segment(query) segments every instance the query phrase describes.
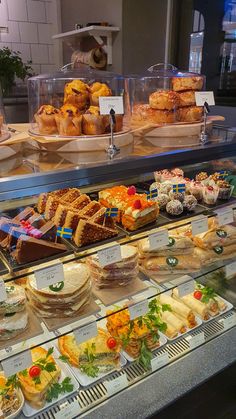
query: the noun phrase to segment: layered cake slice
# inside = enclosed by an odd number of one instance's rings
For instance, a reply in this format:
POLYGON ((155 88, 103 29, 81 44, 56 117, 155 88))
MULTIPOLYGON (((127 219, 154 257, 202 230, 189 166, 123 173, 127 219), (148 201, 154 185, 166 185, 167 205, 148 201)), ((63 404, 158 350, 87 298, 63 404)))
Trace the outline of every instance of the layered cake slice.
POLYGON ((24 263, 28 263, 33 261, 42 259, 51 256, 65 252, 67 249, 65 245, 51 242, 45 240, 39 239, 25 235, 21 235, 18 239, 15 251, 11 253, 13 257, 19 264, 24 263))
POLYGON ((69 188, 65 188, 65 189, 56 190, 56 191, 48 193, 41 193, 39 196, 37 205, 37 209, 40 214, 44 213, 46 208, 47 199, 51 196, 57 197, 59 198, 66 194, 69 190, 69 188))
POLYGON ((78 225, 74 236, 73 237, 75 244, 79 247, 83 246, 116 236, 118 234, 116 230, 97 224, 91 221, 81 219, 78 225))

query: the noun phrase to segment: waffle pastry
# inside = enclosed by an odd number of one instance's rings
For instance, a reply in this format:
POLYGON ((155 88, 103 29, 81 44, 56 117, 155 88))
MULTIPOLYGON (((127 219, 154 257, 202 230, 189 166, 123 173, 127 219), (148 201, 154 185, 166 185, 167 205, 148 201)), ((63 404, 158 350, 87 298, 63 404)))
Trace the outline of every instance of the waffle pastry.
POLYGON ((45 193, 41 193, 38 198, 37 207, 37 209, 40 214, 44 213, 45 211, 47 200, 49 197, 50 196, 58 197, 59 198, 66 194, 69 190, 69 188, 65 188, 67 189, 62 189, 54 191, 55 192, 45 193))
POLYGON ((55 215, 59 204, 66 205, 67 205, 73 202, 79 195, 80 197, 80 190, 76 188, 71 188, 73 189, 69 189, 65 194, 64 192, 61 196, 59 195, 50 195, 47 200, 45 208, 45 218, 48 220, 53 219, 55 215))
POLYGON ((103 240, 114 237, 118 234, 116 229, 109 228, 104 226, 88 220, 80 219, 80 220, 76 229, 73 239, 76 245, 79 247, 83 246, 103 240))

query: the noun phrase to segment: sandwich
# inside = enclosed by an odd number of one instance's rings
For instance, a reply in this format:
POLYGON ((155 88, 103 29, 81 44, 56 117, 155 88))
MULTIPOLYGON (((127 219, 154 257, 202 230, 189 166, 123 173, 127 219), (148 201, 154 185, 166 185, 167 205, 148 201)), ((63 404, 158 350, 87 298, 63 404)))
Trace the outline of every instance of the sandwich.
POLYGON ((20 286, 11 282, 10 281, 5 288, 6 289, 7 299, 3 301, 0 302, 0 314, 3 314, 16 313, 21 311, 24 310, 26 301, 26 295, 24 289, 20 286))
POLYGON ((181 273, 191 272, 198 271, 201 267, 201 262, 199 258, 194 255, 191 256, 182 254, 184 255, 180 255, 174 256, 175 255, 164 257, 166 256, 159 256, 147 258, 139 261, 141 265, 151 276, 156 274, 161 275, 165 275, 171 272, 180 274, 181 273))
POLYGON ((209 313, 207 305, 197 299, 191 294, 186 295, 180 298, 178 295, 178 290, 176 287, 173 291, 173 296, 177 301, 182 302, 197 314, 204 320, 208 320, 210 316, 209 317, 209 313))
POLYGON ((217 228, 217 227, 212 228, 206 232, 200 234, 195 236, 193 239, 195 245, 203 249, 212 249, 216 246, 219 245, 224 246, 235 245, 236 243, 236 227, 229 224, 228 225, 222 226, 217 228))
POLYGON ((21 334, 27 327, 28 323, 28 314, 26 310, 25 310, 15 313, 11 313, 0 316, 0 340, 7 340, 16 337, 16 336, 21 334))
POLYGON ((190 254, 192 254, 194 249, 194 245, 192 241, 189 237, 183 237, 176 235, 172 234, 169 238, 169 244, 160 248, 154 249, 150 249, 149 239, 147 238, 143 239, 138 242, 139 250, 141 257, 152 256, 162 256, 190 254))

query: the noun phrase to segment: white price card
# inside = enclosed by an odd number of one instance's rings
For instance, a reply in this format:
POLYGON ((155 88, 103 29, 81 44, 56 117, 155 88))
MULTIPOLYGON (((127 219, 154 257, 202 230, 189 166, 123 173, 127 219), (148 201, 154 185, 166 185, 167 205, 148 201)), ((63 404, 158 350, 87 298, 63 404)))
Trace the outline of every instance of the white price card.
POLYGON ((193 349, 199 346, 205 342, 205 337, 204 332, 201 332, 197 334, 198 335, 188 337, 187 339, 188 339, 190 347, 190 349, 193 349))
POLYGON ((149 246, 150 250, 152 250, 160 248, 169 244, 169 237, 168 230, 166 229, 164 229, 157 232, 153 233, 149 235, 149 246))
POLYGON ((74 402, 61 405, 60 408, 60 410, 58 412, 54 413, 54 417, 57 419, 72 419, 76 417, 77 417, 80 412, 80 406, 78 401, 74 401, 74 402))
POLYGON ((0 302, 2 302, 6 300, 7 299, 7 295, 4 281, 2 280, 0 280, 0 302))
POLYGON ((215 104, 214 94, 213 91, 197 91, 199 92, 195 92, 195 97, 196 105, 199 106, 204 106, 204 104, 206 101, 209 106, 214 106, 215 104))
POLYGON ((177 288, 178 288, 178 294, 180 298, 186 295, 193 293, 195 289, 195 284, 194 280, 191 280, 187 282, 179 285, 177 288))
POLYGON ((123 96, 110 96, 106 97, 99 97, 99 101, 100 113, 102 115, 109 115, 112 108, 115 112, 115 114, 124 114, 124 107, 123 100, 123 96))
POLYGON ((45 288, 53 285, 56 291, 60 289, 64 280, 64 270, 63 265, 62 263, 58 263, 51 266, 44 268, 38 270, 34 272, 36 283, 36 287, 39 289, 45 288))
POLYGON ((80 327, 76 329, 74 329, 73 333, 74 333, 77 343, 80 344, 98 335, 97 322, 95 321, 80 327))
POLYGON ((106 388, 108 396, 111 396, 115 394, 128 386, 128 382, 127 377, 125 373, 122 373, 122 375, 110 381, 105 381, 104 384, 106 388))
POLYGON ((151 367, 152 371, 155 371, 160 368, 169 363, 169 357, 167 352, 164 353, 159 355, 152 359, 151 360, 151 367))
POLYGON ((130 320, 132 320, 138 317, 145 315, 148 311, 148 300, 143 300, 131 306, 129 306, 130 320))
POLYGON ((223 322, 224 330, 226 330, 234 326, 236 326, 236 314, 234 313, 229 317, 227 317, 223 319, 223 322))
POLYGON ((103 267, 114 263, 120 262, 122 259, 121 252, 121 248, 119 244, 116 244, 109 247, 105 248, 101 250, 98 250, 97 255, 99 260, 99 264, 103 267))
POLYGON ((217 212, 217 218, 219 226, 220 226, 232 223, 234 222, 234 217, 233 210, 232 208, 228 208, 217 212))
POLYGON ((4 372, 6 377, 8 377, 17 373, 25 369, 30 367, 32 364, 32 358, 30 350, 27 350, 27 351, 12 357, 4 360, 1 362, 2 366, 4 372))
POLYGON ((208 229, 208 218, 206 217, 201 217, 200 219, 192 221, 191 224, 192 229, 192 233, 193 235, 197 235, 207 231, 208 229))
POLYGON ((236 274, 236 261, 234 262, 233 262, 229 264, 225 265, 225 268, 226 278, 230 277, 236 274))

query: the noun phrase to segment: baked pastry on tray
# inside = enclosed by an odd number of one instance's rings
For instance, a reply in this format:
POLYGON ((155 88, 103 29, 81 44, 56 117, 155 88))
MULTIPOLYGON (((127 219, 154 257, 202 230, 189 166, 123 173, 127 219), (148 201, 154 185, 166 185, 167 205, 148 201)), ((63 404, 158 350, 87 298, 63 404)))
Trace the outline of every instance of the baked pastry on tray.
POLYGON ((191 77, 173 77, 172 80, 172 86, 174 91, 178 92, 188 90, 201 90, 203 86, 203 77, 201 76, 193 76, 191 77))
POLYGON ((163 90, 161 91, 157 91, 152 93, 149 97, 149 104, 152 109, 165 110, 176 110, 179 105, 179 96, 177 92, 167 90, 163 90))
POLYGON ((59 135, 64 136, 80 136, 82 133, 82 116, 76 107, 70 104, 66 104, 61 107, 59 111, 55 116, 55 118, 59 135))
POLYGON ((57 134, 58 132, 55 116, 59 113, 58 109, 51 105, 42 105, 39 109, 34 116, 36 121, 38 124, 39 132, 40 134, 49 135, 57 134))
POLYGON ((179 108, 179 120, 182 122, 199 122, 202 120, 203 114, 203 107, 197 106, 187 106, 185 107, 179 108))
POLYGON ((79 109, 79 110, 83 110, 88 106, 89 102, 89 86, 85 83, 82 81, 78 79, 76 79, 66 84, 64 90, 64 104, 68 104, 73 105, 79 109))
POLYGON ((90 106, 85 112, 83 115, 82 125, 83 133, 86 135, 100 135, 104 133, 105 131, 105 120, 104 116, 100 115, 99 107, 97 106, 90 106))
POLYGON ((175 112, 171 110, 165 110, 153 109, 147 104, 140 104, 134 106, 132 114, 132 123, 137 124, 155 124, 172 123, 176 122, 177 119, 178 121, 178 110, 175 112))
POLYGON ((93 106, 98 106, 99 104, 99 97, 112 96, 112 92, 110 88, 109 88, 107 84, 98 82, 94 82, 93 84, 89 86, 90 95, 89 93, 90 100, 90 104, 93 106))

